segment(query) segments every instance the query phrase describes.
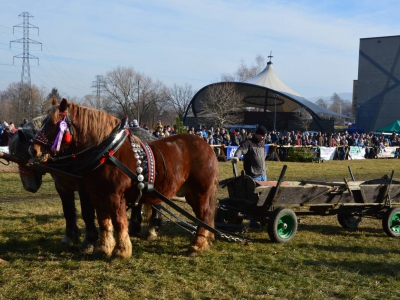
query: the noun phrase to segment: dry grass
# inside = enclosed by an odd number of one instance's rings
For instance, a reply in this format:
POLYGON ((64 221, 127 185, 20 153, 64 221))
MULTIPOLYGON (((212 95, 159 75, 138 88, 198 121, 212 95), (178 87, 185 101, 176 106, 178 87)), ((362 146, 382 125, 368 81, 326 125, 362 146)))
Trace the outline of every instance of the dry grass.
MULTIPOLYGON (((365 219, 358 230, 350 231, 341 228, 334 217, 303 217, 298 232, 292 242, 285 244, 272 244, 265 230, 254 230, 249 233, 256 241, 246 244, 216 241, 211 249, 197 258, 187 258, 185 254, 190 238, 189 234, 176 226, 169 225, 163 226, 161 238, 155 242, 148 242, 141 239, 132 239, 134 252, 132 258, 125 261, 114 261, 92 260, 90 256, 84 256, 77 245, 66 246, 59 243, 64 231, 64 222, 60 203, 51 184, 51 179, 46 177, 43 191, 39 191, 39 199, 32 198, 31 194, 22 191, 20 183, 16 174, 0 173, 0 258, 5 261, 0 263, 0 299, 400 299, 400 259, 399 240, 387 237, 384 233, 379 220, 365 219)), ((286 180, 313 179, 336 181, 351 177, 346 166, 350 165, 357 180, 378 178, 399 168, 400 160, 333 161, 319 164, 287 163, 286 180)), ((268 178, 275 181, 278 177, 284 163, 269 162, 268 178)), ((231 163, 220 163, 220 179, 230 177, 232 173, 231 163)), ((221 197, 226 190, 220 190, 221 197)))

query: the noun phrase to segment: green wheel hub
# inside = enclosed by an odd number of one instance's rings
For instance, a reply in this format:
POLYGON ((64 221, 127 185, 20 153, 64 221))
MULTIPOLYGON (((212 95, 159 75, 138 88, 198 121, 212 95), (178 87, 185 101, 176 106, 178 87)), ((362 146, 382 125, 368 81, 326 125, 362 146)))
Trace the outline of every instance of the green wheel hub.
POLYGON ((400 233, 400 212, 396 212, 392 214, 389 220, 389 226, 392 231, 396 234, 399 235, 400 233))
POLYGON ((382 225, 385 232, 389 237, 396 237, 396 238, 400 237, 400 208, 398 207, 394 207, 390 208, 383 214, 382 219, 382 225))
POLYGON ((295 221, 291 215, 287 214, 286 214, 279 218, 277 226, 277 232, 280 238, 284 239, 290 238, 295 228, 295 221))
POLYGON ((293 210, 286 208, 276 208, 271 214, 268 221, 268 226, 267 228, 269 236, 273 242, 282 243, 291 241, 294 237, 297 231, 298 226, 297 217, 293 210))

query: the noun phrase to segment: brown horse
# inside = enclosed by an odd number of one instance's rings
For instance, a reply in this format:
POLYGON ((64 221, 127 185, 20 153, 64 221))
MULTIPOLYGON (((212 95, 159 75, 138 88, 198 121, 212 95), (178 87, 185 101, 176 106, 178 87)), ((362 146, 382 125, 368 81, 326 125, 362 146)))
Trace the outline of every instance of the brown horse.
MULTIPOLYGON (((74 153, 73 157, 78 163, 71 163, 70 172, 82 169, 82 165, 87 167, 83 174, 85 188, 96 211, 100 230, 100 244, 96 250, 99 254, 127 258, 131 256, 132 246, 129 238, 126 211, 126 203, 155 204, 161 203, 160 199, 150 192, 141 194, 143 183, 142 172, 147 168, 147 173, 143 173, 150 182, 154 179, 154 189, 169 198, 176 196, 185 196, 187 202, 192 208, 197 218, 213 228, 218 179, 218 164, 213 150, 204 140, 189 134, 173 135, 144 145, 136 137, 121 139, 121 136, 128 135, 127 131, 119 127, 120 120, 104 112, 80 106, 63 99, 59 105, 50 110, 46 120, 37 134, 30 148, 31 155, 38 161, 45 162, 54 157, 54 153, 61 152, 67 148, 74 153), (138 175, 135 181, 114 164, 114 159, 119 160, 130 170, 138 175), (145 148, 150 151, 147 156, 149 164, 145 167, 139 152, 145 148), (64 132, 70 132, 71 137, 65 138, 64 132), (115 232, 114 240, 113 228, 115 232)), ((198 225, 196 234, 189 248, 189 256, 207 250, 215 235, 198 225)))

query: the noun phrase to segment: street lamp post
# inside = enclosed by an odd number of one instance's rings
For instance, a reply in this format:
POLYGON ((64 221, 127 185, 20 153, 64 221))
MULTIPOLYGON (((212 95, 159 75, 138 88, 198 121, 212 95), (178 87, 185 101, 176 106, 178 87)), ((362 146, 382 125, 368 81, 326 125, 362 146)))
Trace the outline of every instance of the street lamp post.
POLYGON ((137 114, 137 119, 139 126, 140 124, 140 109, 139 105, 140 107, 139 94, 139 86, 140 88, 139 84, 140 82, 138 79, 138 99, 137 114))
POLYGON ((274 126, 273 130, 276 130, 276 106, 277 94, 275 94, 274 97, 274 126))

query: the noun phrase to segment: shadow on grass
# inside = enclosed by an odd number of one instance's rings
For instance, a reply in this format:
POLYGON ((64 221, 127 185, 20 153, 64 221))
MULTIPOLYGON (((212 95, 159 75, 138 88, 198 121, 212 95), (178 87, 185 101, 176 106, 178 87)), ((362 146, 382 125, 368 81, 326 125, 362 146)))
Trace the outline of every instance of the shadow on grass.
POLYGON ((396 250, 391 249, 387 249, 376 247, 366 246, 368 247, 357 245, 347 246, 333 245, 303 244, 297 244, 301 248, 308 248, 312 247, 314 251, 317 250, 327 252, 331 252, 347 254, 354 254, 377 255, 386 255, 391 254, 400 255, 400 249, 396 250))
MULTIPOLYGON (((372 235, 376 236, 376 234, 382 234, 384 229, 380 229, 363 227, 362 226, 357 229, 347 229, 343 228, 339 225, 317 225, 303 224, 299 224, 298 229, 298 231, 307 231, 319 233, 324 235, 328 235, 347 236, 350 234, 359 235, 364 235, 365 237, 365 233, 369 233, 372 235)), ((387 235, 383 235, 381 236, 385 236, 387 235)))
POLYGON ((391 263, 363 260, 355 260, 351 261, 347 260, 339 261, 317 260, 306 260, 301 263, 306 266, 320 266, 326 268, 331 268, 332 270, 336 270, 340 269, 352 273, 356 273, 357 275, 368 276, 375 276, 379 275, 386 276, 395 277, 399 276, 400 272, 400 262, 391 263))
MULTIPOLYGON (((20 220, 23 225, 23 223, 36 222, 37 224, 41 224, 54 221, 55 220, 65 219, 61 214, 57 215, 53 214, 45 214, 39 215, 35 213, 30 213, 24 217, 20 217, 16 218, 15 216, 10 216, 6 217, 2 216, 1 219, 3 221, 10 221, 15 222, 16 220, 20 220), (31 221, 31 219, 35 219, 35 221, 31 221)), ((15 213, 19 213, 16 210, 15 213)), ((9 212, 12 213, 12 211, 9 212)))
POLYGON ((63 260, 67 257, 72 260, 82 260, 83 256, 80 251, 79 245, 67 245, 60 242, 61 238, 58 232, 47 233, 39 232, 30 232, 29 235, 40 236, 22 240, 16 236, 8 239, 5 243, 0 243, 0 257, 8 261, 22 260, 27 261, 50 260, 54 261, 57 260, 63 260))
MULTIPOLYGON (((51 231, 44 231, 30 227, 25 230, 18 230, 18 232, 6 231, 1 232, 2 238, 6 240, 5 244, 0 242, 0 257, 5 260, 10 262, 18 260, 31 261, 36 261, 41 260, 45 261, 50 260, 55 261, 68 259, 73 261, 92 260, 109 260, 106 258, 81 253, 80 243, 67 245, 60 242, 65 230, 61 232, 59 227, 51 231)), ((146 240, 147 228, 145 225, 139 237, 131 238, 132 246, 132 257, 137 257, 145 253, 148 255, 157 255, 186 256, 190 244, 194 236, 177 226, 165 225, 161 227, 161 231, 158 240, 151 242, 146 240)), ((47 216, 36 216, 25 217, 28 225, 31 218, 33 217, 43 221, 47 216)), ((85 231, 81 229, 82 234, 85 231)))

